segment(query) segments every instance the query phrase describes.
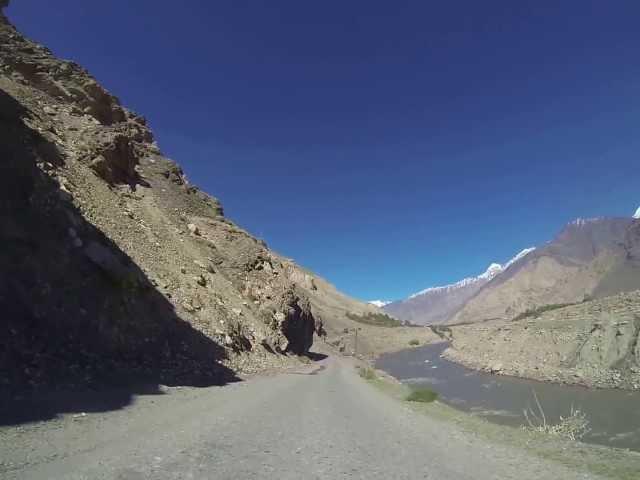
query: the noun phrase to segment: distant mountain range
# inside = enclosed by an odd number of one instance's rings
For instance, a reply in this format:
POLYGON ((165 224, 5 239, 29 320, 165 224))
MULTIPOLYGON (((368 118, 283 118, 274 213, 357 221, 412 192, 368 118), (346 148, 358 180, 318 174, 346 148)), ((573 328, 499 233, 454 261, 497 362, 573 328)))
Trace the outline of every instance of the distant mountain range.
POLYGON ((590 298, 599 298, 640 288, 640 208, 632 218, 608 218, 578 219, 566 225, 554 239, 541 247, 525 249, 504 265, 494 263, 481 275, 464 279, 453 284, 425 289, 403 300, 386 303, 381 301, 374 303, 393 316, 416 324, 467 323, 493 319, 511 319, 522 313, 550 305, 577 303, 590 298))
POLYGON ((412 295, 404 300, 392 302, 377 302, 372 304, 382 307, 388 313, 400 319, 423 325, 430 324, 444 323, 454 314, 485 285, 495 277, 500 274, 534 250, 534 248, 529 248, 522 251, 504 265, 492 263, 485 272, 475 277, 469 277, 449 285, 428 288, 412 295))

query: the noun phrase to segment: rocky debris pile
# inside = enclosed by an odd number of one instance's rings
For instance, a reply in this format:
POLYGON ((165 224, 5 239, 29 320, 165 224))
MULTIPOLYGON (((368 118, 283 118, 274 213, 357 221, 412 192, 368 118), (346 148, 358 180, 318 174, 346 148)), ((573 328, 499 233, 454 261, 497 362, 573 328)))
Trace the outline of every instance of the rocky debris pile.
POLYGON ((451 346, 445 353, 446 358, 473 368, 493 373, 565 383, 602 387, 640 389, 640 290, 547 311, 534 318, 526 318, 515 322, 494 321, 471 325, 449 326, 451 346))

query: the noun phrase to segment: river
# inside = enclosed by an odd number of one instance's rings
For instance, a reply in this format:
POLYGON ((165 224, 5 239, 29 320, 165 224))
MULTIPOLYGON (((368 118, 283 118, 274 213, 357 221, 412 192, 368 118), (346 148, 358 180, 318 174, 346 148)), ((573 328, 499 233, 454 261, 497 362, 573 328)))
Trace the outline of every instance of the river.
POLYGON ((522 410, 530 406, 537 412, 533 391, 537 395, 548 421, 555 422, 561 416, 567 416, 573 406, 585 413, 590 423, 591 430, 582 441, 640 451, 640 392, 631 392, 619 390, 602 390, 540 382, 479 372, 464 367, 439 357, 448 344, 441 343, 380 356, 375 366, 407 384, 428 387, 438 393, 440 400, 456 408, 482 416, 495 423, 517 426, 527 424, 522 410))

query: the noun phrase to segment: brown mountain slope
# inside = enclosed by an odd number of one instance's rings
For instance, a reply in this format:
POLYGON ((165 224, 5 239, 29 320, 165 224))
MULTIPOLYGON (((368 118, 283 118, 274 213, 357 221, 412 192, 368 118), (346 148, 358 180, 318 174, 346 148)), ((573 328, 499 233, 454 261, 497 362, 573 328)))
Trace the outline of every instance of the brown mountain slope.
POLYGON ((466 323, 494 319, 511 319, 521 314, 549 305, 578 303, 590 298, 599 298, 618 293, 640 289, 640 265, 638 250, 640 244, 637 233, 640 221, 629 218, 600 218, 588 220, 578 220, 566 226, 554 240, 533 252, 485 285, 459 312, 450 319, 449 323, 466 323))
POLYGON ((602 387, 619 387, 640 390, 640 291, 616 295, 551 310, 514 321, 497 320, 479 323, 447 327, 440 327, 452 342, 446 353, 447 358, 464 364, 470 367, 502 374, 567 383, 574 383, 602 387))
POLYGON ((321 318, 337 344, 359 327, 371 332, 378 330, 347 317, 366 319, 378 310, 341 294, 335 288, 272 251, 225 217, 218 201, 189 183, 178 165, 161 154, 144 119, 126 109, 78 64, 56 59, 49 50, 25 38, 0 13, 0 239, 0 307, 2 311, 0 358, 0 388, 15 388, 88 383, 134 377, 174 383, 208 383, 233 379, 235 370, 253 371, 290 362, 287 353, 307 353, 321 318))

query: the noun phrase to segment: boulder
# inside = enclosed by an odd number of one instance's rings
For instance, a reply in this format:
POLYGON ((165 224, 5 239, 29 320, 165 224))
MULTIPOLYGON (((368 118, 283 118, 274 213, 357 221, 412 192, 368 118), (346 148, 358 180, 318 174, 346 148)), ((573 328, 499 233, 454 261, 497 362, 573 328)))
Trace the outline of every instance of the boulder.
POLYGON ((299 294, 295 287, 289 287, 283 294, 280 300, 279 311, 282 315, 282 319, 278 322, 280 331, 286 338, 288 342, 286 351, 300 355, 308 353, 313 341, 313 337, 316 327, 316 322, 311 311, 311 306, 308 298, 299 294))
POLYGON ((489 368, 490 372, 496 374, 498 374, 502 372, 504 368, 501 362, 494 362, 489 368))
POLYGON ((90 166, 96 173, 100 177, 108 183, 112 185, 117 184, 127 184, 134 185, 139 182, 139 177, 135 169, 139 162, 137 153, 130 139, 125 134, 107 132, 103 134, 98 145, 93 149, 99 153, 90 161, 90 166))

